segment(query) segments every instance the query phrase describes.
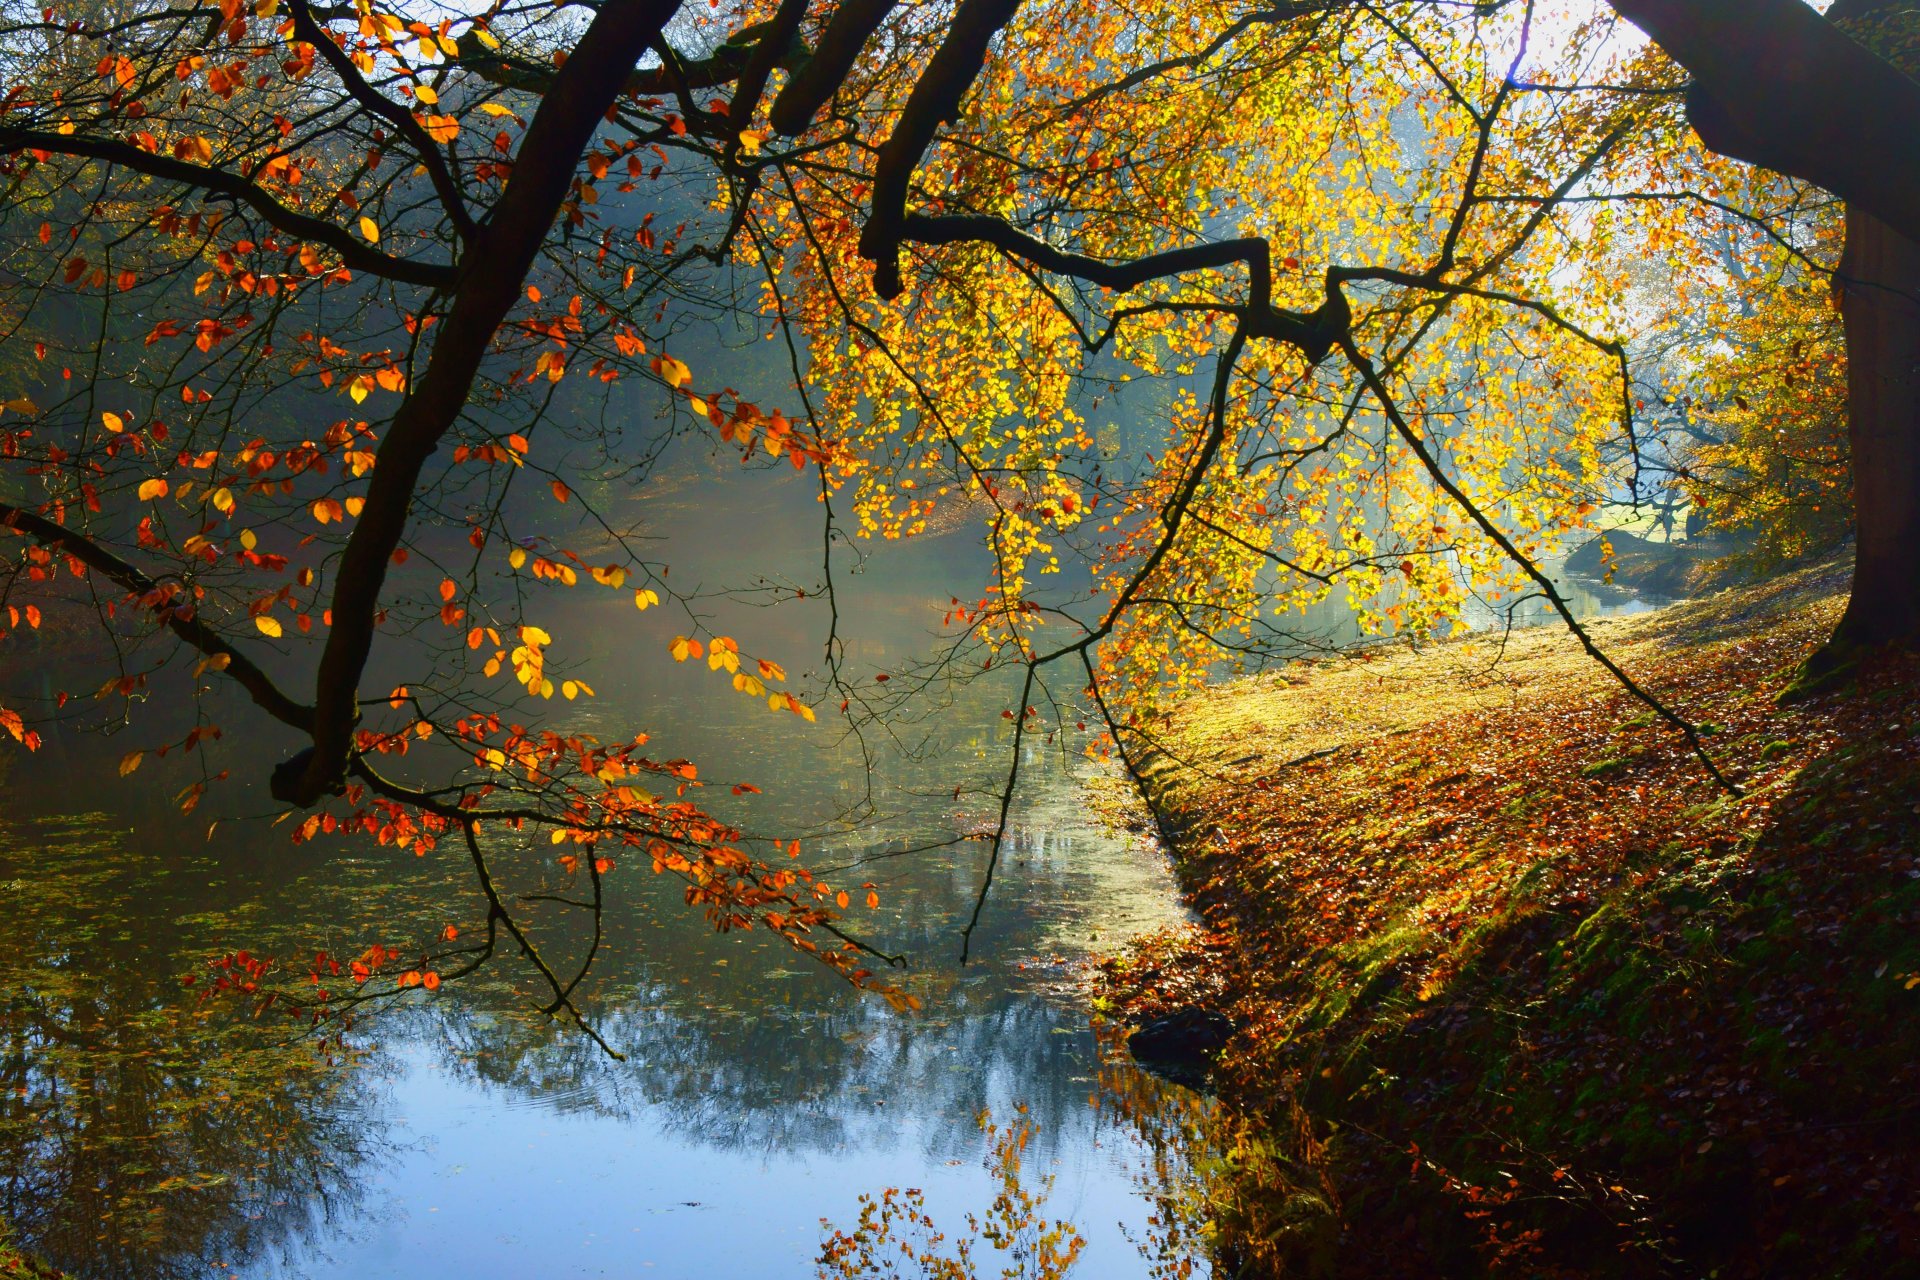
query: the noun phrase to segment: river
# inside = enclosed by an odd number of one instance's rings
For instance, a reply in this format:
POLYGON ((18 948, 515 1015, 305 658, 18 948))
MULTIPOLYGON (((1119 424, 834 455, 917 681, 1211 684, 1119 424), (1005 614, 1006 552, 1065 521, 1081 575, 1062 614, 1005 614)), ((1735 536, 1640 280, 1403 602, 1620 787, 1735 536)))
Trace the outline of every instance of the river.
MULTIPOLYGON (((1047 1215, 1071 1219, 1088 1238, 1083 1275, 1143 1275, 1150 1206, 1135 1191, 1149 1154, 1100 1101, 1101 1056, 1078 969, 1095 952, 1182 917, 1164 855, 1099 813, 1125 805, 1123 789, 1073 744, 1030 739, 1004 867, 963 968, 959 933, 979 886, 987 846, 975 841, 900 856, 984 819, 983 788, 1004 769, 1010 742, 989 680, 864 747, 733 692, 722 676, 665 658, 674 621, 634 613, 629 592, 556 591, 537 616, 601 697, 558 706, 569 729, 651 733, 664 755, 696 759, 703 778, 750 781, 764 793, 707 801, 748 826, 802 837, 806 863, 876 887, 882 908, 852 913, 859 934, 908 959, 901 979, 925 1007, 903 1016, 763 934, 716 936, 680 899, 678 884, 634 867, 609 876, 608 945, 584 988, 583 1008, 623 1062, 537 1012, 532 974, 512 956, 435 993, 414 992, 320 1047, 272 1015, 256 1024, 181 982, 233 948, 282 959, 354 954, 376 940, 405 948, 483 919, 468 867, 452 845, 421 859, 360 840, 292 844, 263 792, 265 762, 284 752, 235 699, 217 704, 228 731, 209 760, 236 773, 189 816, 172 799, 200 770, 176 757, 116 780, 113 762, 166 736, 135 726, 109 735, 55 733, 37 756, 9 755, 0 790, 6 1096, 0 1099, 0 1213, 19 1243, 79 1277, 688 1276, 811 1276, 826 1220, 851 1228, 863 1192, 916 1187, 949 1235, 995 1194, 979 1113, 1010 1121, 1022 1105, 1036 1129, 1025 1176, 1056 1179, 1047 1215)), ((769 577, 818 577, 818 505, 800 478, 717 477, 705 462, 649 492, 648 520, 675 538, 675 584, 748 566, 769 577), (772 494, 745 523, 714 492, 740 482, 772 494)), ((861 670, 896 668, 924 649, 979 552, 949 536, 870 555, 839 584, 840 627, 861 670)), ((818 659, 826 612, 810 603, 769 611, 751 599, 705 606, 748 649, 802 670, 818 659)), ((561 884, 548 850, 496 848, 503 876, 522 894, 561 884)), ((564 906, 521 903, 544 945, 566 955, 586 929, 564 906)))
MULTIPOLYGON (((685 617, 633 611, 628 592, 551 591, 530 611, 599 694, 551 712, 567 728, 619 737, 644 728, 666 756, 697 760, 714 808, 751 829, 802 838, 807 864, 875 888, 882 906, 852 913, 858 934, 908 961, 901 980, 924 1004, 911 1016, 847 989, 783 944, 758 934, 716 936, 680 900, 678 885, 633 866, 611 874, 606 947, 583 990, 582 1009, 624 1062, 537 1011, 533 975, 511 955, 435 993, 412 992, 327 1041, 202 997, 208 959, 239 948, 294 964, 315 951, 351 956, 375 940, 406 949, 483 919, 468 866, 450 847, 424 857, 340 839, 293 845, 264 792, 266 766, 298 744, 273 740, 237 698, 219 698, 216 718, 230 725, 208 760, 235 773, 191 816, 174 803, 200 766, 154 758, 120 781, 113 762, 167 738, 138 721, 120 733, 54 733, 38 756, 0 756, 0 968, 5 968, 0 1123, 0 1216, 25 1248, 84 1278, 578 1276, 804 1277, 813 1274, 825 1221, 850 1229, 866 1192, 915 1187, 950 1237, 996 1193, 980 1114, 1035 1124, 1026 1184, 1054 1178, 1047 1216, 1071 1219, 1089 1242, 1078 1274, 1114 1278, 1150 1272, 1153 1150, 1103 1095, 1152 1088, 1099 1043, 1079 972, 1087 958, 1183 917, 1164 855, 1128 829, 1124 788, 1075 743, 1029 737, 1005 861, 964 967, 959 938, 984 873, 984 843, 941 843, 986 821, 1011 745, 994 679, 929 692, 886 732, 852 741, 827 713, 812 727, 731 691, 723 677, 665 656, 685 617)), ((800 673, 817 666, 831 615, 817 591, 823 544, 818 501, 804 476, 742 473, 698 452, 658 475, 630 515, 670 548, 675 585, 748 588, 702 599, 713 627, 800 673)), ((835 553, 838 622, 850 670, 869 682, 930 652, 951 599, 978 593, 980 549, 957 534, 835 553)), ((493 856, 517 895, 565 887, 547 848, 500 844, 493 856)), ((561 955, 584 944, 586 923, 563 904, 520 902, 538 937, 561 955)), ((1323 641, 1351 639, 1347 615, 1335 605, 1310 621, 1323 641)))

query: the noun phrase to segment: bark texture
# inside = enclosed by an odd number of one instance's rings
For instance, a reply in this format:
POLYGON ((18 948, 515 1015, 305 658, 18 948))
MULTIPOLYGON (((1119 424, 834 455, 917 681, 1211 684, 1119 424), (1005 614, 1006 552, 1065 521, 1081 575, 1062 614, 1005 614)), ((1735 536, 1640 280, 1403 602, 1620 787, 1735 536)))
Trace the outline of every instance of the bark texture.
POLYGON ((1836 283, 1845 327, 1849 366, 1849 434, 1855 488, 1856 565, 1852 599, 1829 648, 1844 653, 1865 646, 1920 638, 1920 245, 1854 205, 1847 214, 1847 244, 1836 283))

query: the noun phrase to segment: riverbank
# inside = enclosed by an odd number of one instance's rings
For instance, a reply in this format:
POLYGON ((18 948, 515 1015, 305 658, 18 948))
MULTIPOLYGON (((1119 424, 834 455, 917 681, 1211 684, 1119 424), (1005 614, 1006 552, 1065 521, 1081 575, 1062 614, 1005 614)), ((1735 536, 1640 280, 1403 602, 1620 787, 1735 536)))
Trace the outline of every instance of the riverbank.
POLYGON ((1782 708, 1772 699, 1839 614, 1845 566, 1834 565, 1593 628, 1614 659, 1699 725, 1715 761, 1745 794, 1720 791, 1683 742, 1553 628, 1437 646, 1381 648, 1223 687, 1178 709, 1145 771, 1150 799, 1173 836, 1183 881, 1205 926, 1107 963, 1106 1000, 1137 1018, 1192 1002, 1223 1010, 1239 1025, 1215 1078, 1248 1127, 1226 1159, 1203 1163, 1206 1206, 1228 1274, 1623 1276, 1920 1275, 1920 663, 1905 657, 1863 678, 1857 688, 1782 708))

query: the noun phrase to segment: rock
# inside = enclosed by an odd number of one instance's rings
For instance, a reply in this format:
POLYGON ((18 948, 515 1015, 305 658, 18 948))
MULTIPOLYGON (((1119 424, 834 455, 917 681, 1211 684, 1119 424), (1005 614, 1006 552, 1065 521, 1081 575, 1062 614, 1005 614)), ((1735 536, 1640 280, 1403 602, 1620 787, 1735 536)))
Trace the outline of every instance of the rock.
POLYGON ((1137 1062, 1146 1069, 1185 1085, 1203 1081, 1216 1056, 1236 1030, 1232 1021, 1217 1011, 1189 1006, 1144 1023, 1128 1037, 1128 1049, 1137 1062))
POLYGON ((1675 543, 1651 541, 1621 529, 1593 539, 1569 555, 1563 564, 1567 573, 1654 598, 1677 599, 1693 594, 1698 579, 1714 558, 1728 554, 1733 547, 1698 539, 1675 543), (1602 554, 1603 540, 1613 551, 1611 561, 1602 554))

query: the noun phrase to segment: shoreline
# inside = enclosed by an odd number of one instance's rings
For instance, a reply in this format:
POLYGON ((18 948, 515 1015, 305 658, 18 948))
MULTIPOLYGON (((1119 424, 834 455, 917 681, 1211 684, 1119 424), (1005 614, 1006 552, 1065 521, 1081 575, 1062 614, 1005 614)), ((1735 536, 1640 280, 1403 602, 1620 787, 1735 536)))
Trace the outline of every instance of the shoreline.
POLYGON ((1892 657, 1850 690, 1782 708, 1772 700, 1845 602, 1846 566, 1830 562, 1762 584, 1595 625, 1599 643, 1703 728, 1710 751, 1746 794, 1722 794, 1683 745, 1556 630, 1375 648, 1221 686, 1175 708, 1160 745, 1130 762, 1201 926, 1147 943, 1103 965, 1103 1000, 1133 1022, 1192 1005, 1227 1013, 1238 1027, 1214 1078, 1245 1131, 1236 1158, 1213 1162, 1203 1192, 1220 1260, 1249 1274, 1618 1276, 1920 1274, 1920 895, 1920 716, 1920 663, 1892 657))

